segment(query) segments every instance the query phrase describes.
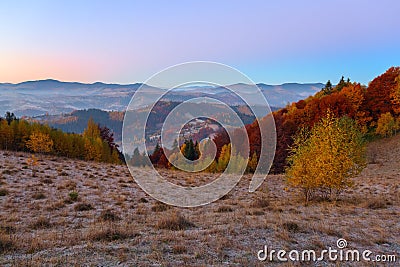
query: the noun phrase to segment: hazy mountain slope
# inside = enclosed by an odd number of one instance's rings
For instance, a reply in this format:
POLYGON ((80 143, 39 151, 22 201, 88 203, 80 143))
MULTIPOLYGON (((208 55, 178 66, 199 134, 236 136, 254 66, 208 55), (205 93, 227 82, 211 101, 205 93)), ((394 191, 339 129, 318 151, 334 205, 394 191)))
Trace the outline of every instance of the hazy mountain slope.
MULTIPOLYGON (((135 92, 142 84, 138 83, 124 85, 99 83, 88 84, 73 82, 62 82, 54 80, 42 80, 38 81, 30 81, 17 84, 4 83, 0 84, 0 114, 4 114, 7 110, 13 112, 18 116, 33 116, 47 114, 56 114, 67 113, 76 110, 93 108, 105 110, 110 110, 123 111, 127 106, 131 98, 135 92)), ((289 102, 297 101, 315 93, 323 87, 323 84, 318 83, 312 84, 303 84, 291 83, 293 84, 272 85, 259 84, 270 105, 276 107, 280 107, 284 106, 289 102)), ((244 104, 221 88, 207 87, 192 87, 184 88, 171 92, 166 96, 165 100, 180 102, 194 97, 209 96, 220 100, 230 105, 244 104)), ((143 103, 146 103, 146 99, 150 99, 155 93, 165 92, 165 89, 156 88, 144 84, 146 93, 143 103)), ((242 84, 235 85, 236 88, 245 90, 248 85, 242 84)))

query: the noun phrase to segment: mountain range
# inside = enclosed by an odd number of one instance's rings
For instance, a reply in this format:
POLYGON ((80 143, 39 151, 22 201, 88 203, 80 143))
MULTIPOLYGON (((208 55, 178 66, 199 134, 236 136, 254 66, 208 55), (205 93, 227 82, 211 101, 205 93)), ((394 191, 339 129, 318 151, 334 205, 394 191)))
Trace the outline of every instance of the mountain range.
MULTIPOLYGON (((75 110, 90 109, 98 109, 110 111, 124 111, 129 103, 133 95, 139 87, 143 86, 147 98, 151 98, 155 93, 166 92, 166 88, 159 88, 144 84, 139 83, 131 84, 109 84, 98 82, 90 84, 75 82, 65 82, 49 79, 47 80, 29 81, 16 84, 8 83, 0 83, 0 114, 4 114, 7 110, 13 112, 18 116, 36 116, 46 114, 52 115, 65 113, 69 113, 75 110)), ((257 85, 262 91, 269 103, 273 107, 282 107, 289 103, 303 99, 314 94, 325 85, 321 83, 308 83, 304 84, 294 83, 287 83, 280 85, 269 85, 261 83, 257 85)), ((231 106, 244 104, 224 87, 204 86, 181 87, 169 92, 163 100, 181 102, 196 97, 201 97, 208 96, 222 101, 231 106)), ((240 90, 244 90, 251 85, 243 84, 229 85, 240 90)), ((143 106, 149 101, 143 100, 143 106)))

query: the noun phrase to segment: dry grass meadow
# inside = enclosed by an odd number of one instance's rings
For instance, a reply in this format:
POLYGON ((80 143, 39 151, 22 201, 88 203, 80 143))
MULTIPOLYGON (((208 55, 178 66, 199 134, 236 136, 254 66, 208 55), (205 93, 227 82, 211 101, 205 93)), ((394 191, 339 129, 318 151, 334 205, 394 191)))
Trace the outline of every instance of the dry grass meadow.
MULTIPOLYGON (((337 238, 346 238, 350 248, 368 249, 377 254, 400 254, 400 135, 390 139, 377 141, 368 146, 369 164, 362 174, 355 179, 355 188, 346 191, 338 201, 314 202, 305 207, 299 194, 294 190, 285 191, 284 177, 280 175, 270 175, 256 193, 247 193, 250 176, 245 176, 234 190, 222 199, 209 205, 195 208, 177 208, 158 203, 142 191, 131 177, 126 167, 86 162, 54 157, 45 157, 41 160, 35 178, 26 162, 29 154, 0 150, 0 266, 189 266, 377 266, 365 263, 333 263, 329 262, 296 264, 258 261, 257 252, 265 245, 277 249, 314 249, 318 251, 329 247, 335 247, 337 238)), ((209 174, 190 174, 168 171, 163 174, 178 184, 195 185, 216 178, 209 174)))

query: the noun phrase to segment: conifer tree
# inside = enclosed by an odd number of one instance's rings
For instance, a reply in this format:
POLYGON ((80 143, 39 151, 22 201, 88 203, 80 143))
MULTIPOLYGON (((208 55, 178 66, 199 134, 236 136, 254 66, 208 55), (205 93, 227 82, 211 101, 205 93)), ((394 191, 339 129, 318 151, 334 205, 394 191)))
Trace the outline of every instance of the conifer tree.
POLYGON ((322 93, 323 91, 324 95, 328 95, 332 93, 332 84, 330 80, 328 80, 324 88, 322 88, 322 93))

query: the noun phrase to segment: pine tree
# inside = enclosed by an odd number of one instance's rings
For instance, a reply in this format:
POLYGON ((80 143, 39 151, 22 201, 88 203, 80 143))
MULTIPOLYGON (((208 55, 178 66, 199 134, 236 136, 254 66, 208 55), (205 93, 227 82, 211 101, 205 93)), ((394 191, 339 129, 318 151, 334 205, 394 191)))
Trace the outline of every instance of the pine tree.
POLYGON ((160 159, 163 152, 162 153, 162 149, 158 142, 157 143, 153 152, 150 157, 151 162, 153 165, 157 165, 160 159))
POLYGON ((14 113, 12 113, 8 111, 7 111, 5 115, 5 118, 8 124, 9 125, 10 125, 12 121, 17 120, 17 119, 14 113))
POLYGON ((131 161, 132 166, 142 166, 142 160, 141 156, 142 157, 138 148, 137 146, 134 150, 131 161))
POLYGON ((196 141, 194 145, 194 160, 196 160, 200 158, 200 153, 201 155, 200 150, 199 143, 196 141))
POLYGON ((332 84, 330 80, 328 80, 324 88, 322 88, 322 93, 323 91, 324 95, 328 95, 332 93, 332 84))
MULTIPOLYGON (((342 76, 338 84, 335 88, 336 91, 341 91, 343 88, 344 87, 349 83, 345 82, 344 77, 345 76, 342 76)), ((348 80, 349 82, 349 79, 348 80)))
POLYGON ((198 159, 199 157, 198 149, 198 145, 196 141, 196 145, 194 144, 192 139, 189 140, 186 140, 182 149, 183 154, 187 159, 192 161, 198 159))

